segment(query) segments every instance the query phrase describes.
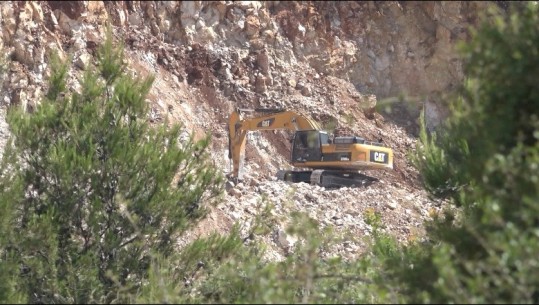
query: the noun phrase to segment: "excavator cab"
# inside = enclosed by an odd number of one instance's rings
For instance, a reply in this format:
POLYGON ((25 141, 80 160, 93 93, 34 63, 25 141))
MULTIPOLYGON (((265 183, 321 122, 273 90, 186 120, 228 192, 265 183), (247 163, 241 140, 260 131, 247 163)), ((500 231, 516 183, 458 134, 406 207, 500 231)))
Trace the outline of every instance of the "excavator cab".
POLYGON ((297 131, 294 136, 292 148, 292 162, 322 161, 322 144, 329 144, 329 137, 327 133, 323 131, 317 130, 304 130, 302 131, 297 131))

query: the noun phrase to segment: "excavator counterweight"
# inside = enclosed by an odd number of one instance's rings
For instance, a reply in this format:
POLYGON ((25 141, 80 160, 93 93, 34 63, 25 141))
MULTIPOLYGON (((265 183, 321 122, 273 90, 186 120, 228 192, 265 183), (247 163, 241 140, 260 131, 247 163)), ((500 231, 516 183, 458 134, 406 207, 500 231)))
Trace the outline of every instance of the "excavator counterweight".
POLYGON ((326 187, 361 185, 372 182, 372 178, 359 173, 360 170, 373 169, 393 169, 393 151, 379 143, 369 142, 359 136, 337 137, 331 139, 327 132, 323 131, 318 123, 310 118, 293 111, 278 109, 236 110, 230 114, 228 127, 229 135, 229 157, 234 165, 231 175, 232 179, 240 179, 240 169, 243 164, 247 131, 288 129, 295 132, 293 138, 290 164, 300 170, 281 170, 276 174, 279 180, 295 182, 305 182, 326 187), (251 118, 242 119, 241 112, 251 112, 262 113, 262 115, 251 118))

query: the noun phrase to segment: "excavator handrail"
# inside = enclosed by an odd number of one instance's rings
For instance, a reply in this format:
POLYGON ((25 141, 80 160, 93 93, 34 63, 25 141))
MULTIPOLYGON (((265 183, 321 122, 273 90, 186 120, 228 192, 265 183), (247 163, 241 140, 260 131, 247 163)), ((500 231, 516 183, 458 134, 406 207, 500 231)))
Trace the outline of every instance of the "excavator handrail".
POLYGON ((286 111, 286 109, 282 108, 240 108, 236 108, 236 111, 239 112, 251 112, 270 113, 277 113, 286 111))
POLYGON ((277 113, 284 112, 287 110, 283 108, 255 108, 254 110, 255 112, 266 113, 277 113))

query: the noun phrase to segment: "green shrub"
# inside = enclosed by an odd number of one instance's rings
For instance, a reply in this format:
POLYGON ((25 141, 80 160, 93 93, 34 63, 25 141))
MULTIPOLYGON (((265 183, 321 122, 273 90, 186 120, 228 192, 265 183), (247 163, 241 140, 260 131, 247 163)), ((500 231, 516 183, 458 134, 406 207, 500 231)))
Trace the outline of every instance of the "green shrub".
POLYGON ((0 250, 7 259, 1 266, 17 265, 17 291, 22 292, 30 303, 99 303, 122 302, 146 282, 153 255, 166 258, 175 252, 175 239, 205 214, 204 202, 208 202, 219 194, 222 180, 216 169, 210 165, 206 149, 211 139, 179 141, 180 127, 150 126, 148 122, 148 105, 146 98, 154 78, 133 79, 125 73, 122 47, 114 47, 110 28, 106 40, 97 53, 97 68, 89 67, 80 81, 81 88, 78 92, 67 89, 68 66, 52 56, 48 93, 33 114, 26 113, 18 108, 10 109, 7 119, 13 138, 4 159, 7 165, 2 168, 4 180, 0 206, 6 208, 9 226, 2 223, 4 241, 0 250))

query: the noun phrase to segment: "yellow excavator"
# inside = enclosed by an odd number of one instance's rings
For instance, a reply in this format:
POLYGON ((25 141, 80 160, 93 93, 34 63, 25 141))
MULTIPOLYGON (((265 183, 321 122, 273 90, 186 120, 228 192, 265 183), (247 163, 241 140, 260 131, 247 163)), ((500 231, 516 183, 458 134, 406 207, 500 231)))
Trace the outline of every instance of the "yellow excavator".
POLYGON ((290 164, 297 169, 291 170, 279 170, 276 177, 280 180, 295 182, 304 182, 327 187, 334 187, 364 185, 375 180, 358 172, 359 170, 374 169, 393 169, 393 150, 379 143, 371 142, 357 136, 347 136, 331 138, 326 131, 323 131, 318 123, 310 118, 293 111, 289 111, 282 109, 235 109, 229 116, 228 130, 229 134, 229 157, 234 165, 230 178, 240 180, 240 169, 243 165, 244 155, 247 136, 248 131, 288 129, 295 132, 292 142, 291 157, 290 164), (243 114, 253 112, 260 115, 250 118, 242 118, 243 114))

